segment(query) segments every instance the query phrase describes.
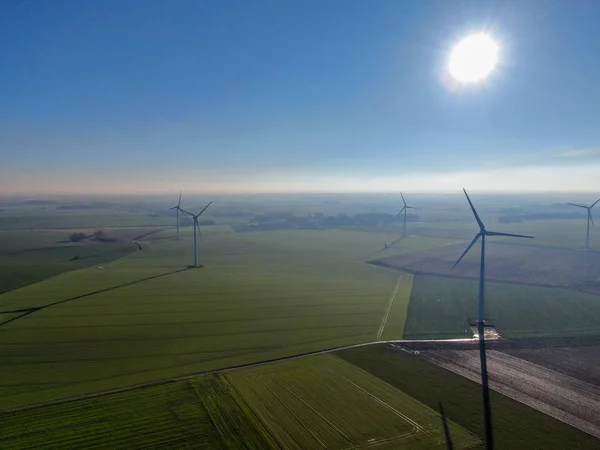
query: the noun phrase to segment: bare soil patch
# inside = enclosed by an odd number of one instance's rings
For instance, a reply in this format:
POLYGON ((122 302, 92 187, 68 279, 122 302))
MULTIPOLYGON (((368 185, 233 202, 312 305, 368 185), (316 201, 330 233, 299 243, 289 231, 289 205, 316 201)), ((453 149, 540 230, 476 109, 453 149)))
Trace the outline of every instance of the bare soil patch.
MULTIPOLYGON (((486 246, 486 280, 493 281, 569 288, 600 295, 600 253, 589 251, 582 251, 543 247, 488 242, 486 246)), ((373 261, 370 263, 390 268, 400 269, 409 273, 457 278, 466 278, 479 279, 479 246, 475 246, 456 268, 452 267, 467 245, 462 243, 419 252, 398 255, 373 261)))
POLYGON ((600 360, 600 345, 589 345, 591 346, 570 347, 533 348, 507 349, 502 351, 508 354, 514 356, 578 379, 596 386, 600 386, 600 366, 597 365, 600 360))
MULTIPOLYGON (((488 354, 488 371, 490 379, 490 388, 540 411, 594 436, 600 438, 600 387, 500 351, 490 350, 488 354)), ((419 356, 431 362, 474 381, 480 382, 479 354, 477 350, 425 350, 419 352, 419 356)))

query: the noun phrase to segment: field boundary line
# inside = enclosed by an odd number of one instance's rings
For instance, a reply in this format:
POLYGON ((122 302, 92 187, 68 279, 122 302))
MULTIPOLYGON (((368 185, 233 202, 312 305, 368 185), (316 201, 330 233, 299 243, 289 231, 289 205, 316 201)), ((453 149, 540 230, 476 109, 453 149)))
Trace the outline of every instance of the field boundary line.
POLYGON ((475 339, 468 339, 460 338, 458 339, 418 340, 405 340, 401 339, 381 341, 373 341, 333 347, 287 356, 250 363, 232 366, 211 370, 200 371, 175 377, 161 379, 122 387, 76 395, 14 407, 4 408, 0 408, 0 414, 19 411, 60 404, 67 403, 74 401, 98 397, 157 386, 180 381, 185 381, 195 377, 219 373, 224 373, 264 366, 270 364, 280 362, 291 361, 308 357, 332 353, 338 351, 380 344, 404 344, 433 343, 456 343, 458 342, 475 345, 479 342, 475 339))
POLYGON ((415 433, 419 432, 423 432, 431 436, 424 427, 414 420, 405 414, 399 411, 391 405, 381 399, 376 395, 335 371, 329 368, 326 369, 326 370, 344 380, 356 388, 363 392, 372 399, 379 404, 391 411, 397 416, 404 420, 413 427, 415 433))
POLYGON ((296 393, 287 387, 281 384, 274 379, 272 379, 272 382, 277 385, 281 388, 289 393, 303 404, 310 410, 324 421, 329 425, 336 431, 345 439, 351 443, 352 440, 347 434, 331 421, 328 419, 311 405, 302 398, 296 393))
MULTIPOLYGON (((396 339, 380 341, 373 341, 333 347, 276 358, 250 363, 191 373, 175 377, 161 379, 127 386, 75 395, 44 401, 31 403, 14 407, 0 408, 0 414, 21 411, 66 403, 130 391, 164 385, 170 383, 178 382, 205 375, 230 372, 264 366, 273 363, 291 361, 308 357, 332 353, 339 351, 368 346, 386 344, 407 345, 416 344, 457 345, 462 344, 477 349, 477 339, 469 338, 451 338, 449 339, 396 339)), ((520 340, 507 339, 496 341, 489 341, 495 345, 508 344, 509 348, 520 340)), ((579 343, 575 346, 585 346, 586 344, 579 343)), ((537 348, 540 344, 536 346, 522 348, 537 348)))
POLYGON ((394 300, 400 285, 404 277, 404 274, 401 274, 399 277, 395 287, 390 297, 389 302, 380 326, 377 336, 377 342, 380 342, 382 337, 385 326, 394 300))
POLYGON ((257 408, 253 408, 240 391, 226 375, 220 373, 220 378, 230 389, 232 393, 232 396, 238 405, 243 411, 247 409, 247 413, 256 421, 256 427, 261 427, 264 432, 272 442, 274 447, 281 448, 280 441, 272 431, 267 420, 257 410, 257 408))

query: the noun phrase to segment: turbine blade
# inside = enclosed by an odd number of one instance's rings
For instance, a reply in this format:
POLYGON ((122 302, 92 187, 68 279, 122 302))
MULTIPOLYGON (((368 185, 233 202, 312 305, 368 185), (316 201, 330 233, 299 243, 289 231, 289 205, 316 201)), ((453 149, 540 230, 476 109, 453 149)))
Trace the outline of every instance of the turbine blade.
POLYGON ((597 200, 589 207, 590 209, 594 207, 599 201, 600 203, 600 199, 597 200))
POLYGON ((421 208, 409 206, 405 207, 408 209, 421 210, 421 208))
POLYGON ((180 211, 190 216, 194 217, 194 215, 192 213, 185 210, 181 208, 178 208, 180 211))
POLYGON ((182 192, 181 190, 180 193, 178 204, 177 206, 180 206, 181 202, 182 192))
POLYGON ((593 217, 591 213, 591 209, 588 209, 588 215, 590 220, 592 224, 592 226, 595 226, 593 219, 593 217))
POLYGON ((406 203, 402 193, 401 192, 401 196, 403 201, 404 207, 406 207, 406 203))
POLYGON ((468 252, 475 244, 480 237, 481 237, 481 233, 477 233, 474 238, 469 245, 465 250, 460 257, 453 266, 453 268, 457 266, 458 264, 468 252))
POLYGON ((588 208, 587 206, 573 203, 565 203, 568 205, 574 206, 587 209, 588 208))
POLYGON ((173 207, 169 208, 169 210, 179 209, 178 206, 173 207))
POLYGON ((196 219, 196 228, 198 235, 200 239, 201 242, 203 239, 202 233, 201 233, 199 224, 198 223, 196 219))
POLYGON ((463 190, 466 196, 473 213, 478 224, 480 228, 480 230, 484 230, 485 228, 484 224, 483 223, 479 217, 467 193, 465 189, 463 187, 463 190))
POLYGON ((198 212, 197 218, 198 217, 203 214, 206 209, 212 204, 212 201, 208 203, 204 208, 204 209, 201 210, 199 214, 198 212))
POLYGON ((523 235, 507 233, 500 232, 486 231, 485 234, 489 236, 505 236, 510 237, 529 238, 535 238, 532 236, 523 235))

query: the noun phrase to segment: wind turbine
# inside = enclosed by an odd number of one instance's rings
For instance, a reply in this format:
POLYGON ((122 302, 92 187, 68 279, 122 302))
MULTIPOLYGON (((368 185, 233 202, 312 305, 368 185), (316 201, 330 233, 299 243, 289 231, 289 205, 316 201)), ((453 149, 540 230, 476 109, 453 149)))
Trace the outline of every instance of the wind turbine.
POLYGON ((198 268, 198 262, 197 241, 197 233, 202 241, 202 236, 200 230, 199 224, 198 223, 198 219, 212 203, 211 201, 196 215, 189 212, 180 208, 183 213, 188 215, 193 218, 194 235, 194 266, 192 267, 198 268))
POLYGON ((169 208, 169 210, 173 210, 175 209, 177 213, 176 221, 177 233, 177 240, 181 239, 180 238, 179 221, 179 211, 183 211, 182 210, 180 207, 181 201, 182 191, 180 191, 180 193, 179 200, 177 205, 171 208, 169 208))
POLYGON ((493 443, 491 413, 487 368, 484 328, 484 289, 485 267, 485 242, 487 236, 503 236, 525 238, 534 238, 530 236, 488 231, 478 215, 465 189, 463 190, 480 229, 466 249, 452 267, 456 267, 463 258, 481 237, 481 251, 478 308, 478 317, 477 324, 479 344, 482 385, 482 392, 484 407, 485 426, 486 436, 486 449, 493 450, 493 443))
POLYGON ((591 210, 599 201, 600 203, 600 199, 598 199, 592 205, 588 206, 572 203, 567 203, 567 205, 575 206, 576 207, 583 208, 587 210, 587 218, 586 241, 586 248, 590 250, 590 241, 589 237, 590 227, 590 220, 593 226, 594 224, 592 216, 591 211, 591 210))
POLYGON ((318 220, 316 218, 314 214, 315 213, 309 213, 309 215, 317 228, 321 225, 320 224, 318 220))
POLYGON ((414 207, 410 206, 407 205, 402 193, 400 193, 403 201, 403 206, 402 208, 395 218, 396 220, 404 211, 404 236, 402 237, 407 237, 407 210, 410 209, 418 210, 419 208, 414 207))

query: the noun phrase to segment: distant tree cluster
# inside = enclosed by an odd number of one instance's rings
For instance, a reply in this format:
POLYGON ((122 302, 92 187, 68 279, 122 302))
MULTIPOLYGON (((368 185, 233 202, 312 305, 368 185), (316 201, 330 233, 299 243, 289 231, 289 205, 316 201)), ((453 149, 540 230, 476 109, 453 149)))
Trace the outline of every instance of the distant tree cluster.
POLYGON ((70 241, 73 242, 79 242, 87 238, 87 237, 84 233, 80 232, 77 232, 70 235, 70 241))
MULTIPOLYGON (((234 228, 237 232, 246 231, 288 229, 314 229, 331 228, 349 226, 372 226, 376 227, 383 226, 390 226, 395 224, 399 224, 403 221, 403 217, 398 218, 395 214, 377 213, 365 213, 352 216, 340 213, 335 216, 326 216, 322 213, 315 213, 311 216, 300 217, 287 213, 273 213, 269 214, 255 215, 249 223, 241 225, 235 225, 234 228)), ((410 212, 407 216, 407 222, 416 222, 420 220, 419 216, 410 212)))
POLYGON ((501 223, 517 223, 527 221, 554 220, 561 220, 578 219, 585 215, 577 211, 573 212, 541 212, 525 214, 508 214, 500 215, 497 220, 501 223))

